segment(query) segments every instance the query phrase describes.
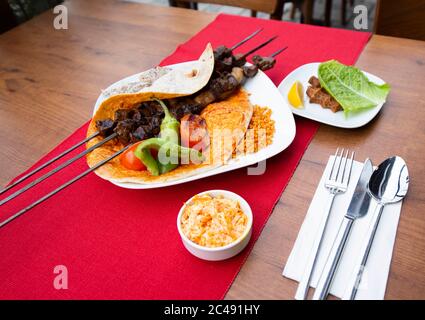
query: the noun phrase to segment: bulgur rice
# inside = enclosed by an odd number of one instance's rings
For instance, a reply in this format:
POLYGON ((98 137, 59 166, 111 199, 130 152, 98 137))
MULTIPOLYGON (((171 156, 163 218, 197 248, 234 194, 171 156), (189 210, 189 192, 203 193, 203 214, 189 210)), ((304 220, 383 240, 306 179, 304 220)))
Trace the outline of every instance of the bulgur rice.
POLYGON ((257 152, 262 149, 271 144, 272 144, 275 131, 275 121, 271 117, 272 110, 267 107, 262 107, 258 105, 255 105, 252 117, 246 133, 243 140, 239 144, 236 148, 233 154, 233 158, 240 154, 253 153, 257 152))

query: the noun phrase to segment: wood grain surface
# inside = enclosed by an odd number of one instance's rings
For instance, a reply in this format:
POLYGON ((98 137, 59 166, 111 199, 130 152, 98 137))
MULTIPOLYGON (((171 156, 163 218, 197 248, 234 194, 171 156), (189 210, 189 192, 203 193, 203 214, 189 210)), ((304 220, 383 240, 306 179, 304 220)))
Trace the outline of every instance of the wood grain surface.
MULTIPOLYGON (((69 12, 69 30, 57 30, 53 28, 53 13, 47 12, 0 36, 0 181, 2 185, 28 167, 89 119, 93 105, 101 89, 118 79, 153 66, 214 19, 215 15, 198 11, 121 2, 109 0, 101 1, 74 0, 65 3, 69 12)), ((290 299, 295 295, 296 283, 281 276, 282 269, 288 257, 328 157, 338 145, 356 150, 358 161, 370 157, 376 165, 390 155, 400 155, 407 161, 411 177, 410 193, 404 202, 397 236, 386 295, 387 299, 425 299, 425 124, 425 100, 422 87, 425 76, 425 42, 378 36, 373 36, 357 63, 358 66, 385 79, 393 87, 388 100, 378 117, 361 129, 345 130, 323 125, 310 145, 263 231, 250 256, 227 294, 227 299, 290 299)))

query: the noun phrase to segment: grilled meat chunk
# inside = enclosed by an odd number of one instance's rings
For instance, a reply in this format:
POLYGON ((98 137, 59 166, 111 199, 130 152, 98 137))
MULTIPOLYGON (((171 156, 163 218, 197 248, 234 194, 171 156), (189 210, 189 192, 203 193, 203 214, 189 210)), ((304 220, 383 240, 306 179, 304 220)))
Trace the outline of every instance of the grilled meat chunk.
POLYGON ((179 120, 185 115, 191 113, 198 114, 202 111, 203 107, 202 105, 191 96, 189 97, 184 97, 172 99, 167 100, 166 103, 167 104, 169 109, 173 116, 179 120))
POLYGON ((311 76, 308 82, 310 83, 313 88, 321 88, 321 86, 320 82, 318 78, 314 76, 311 76))
POLYGON ((130 119, 126 119, 118 122, 116 127, 115 127, 114 131, 118 136, 118 140, 125 145, 129 143, 131 140, 131 134, 135 128, 137 124, 134 120, 130 119))
POLYGON ((231 49, 226 47, 222 45, 222 46, 217 47, 215 51, 214 52, 214 59, 217 60, 222 60, 225 58, 231 57, 232 55, 232 51, 231 49))
POLYGON ((97 129, 100 134, 100 135, 105 137, 108 136, 113 133, 116 123, 115 121, 109 118, 102 120, 98 120, 96 121, 96 125, 97 129))
POLYGON ((343 109, 341 106, 325 89, 321 87, 320 82, 318 78, 313 75, 309 80, 310 86, 307 88, 306 93, 309 98, 310 103, 315 103, 320 104, 323 108, 327 108, 331 109, 334 113, 343 109))
POLYGON ((243 66, 243 73, 245 77, 249 78, 253 78, 258 72, 258 67, 256 65, 252 65, 250 66, 243 66))
POLYGON ((134 109, 117 109, 119 110, 115 111, 114 117, 115 121, 120 121, 128 119, 132 117, 134 113, 134 109))
POLYGON ((231 93, 232 92, 238 87, 240 83, 233 74, 226 74, 221 77, 213 80, 210 85, 209 89, 212 93, 216 101, 217 100, 221 100, 227 97, 229 92, 231 93))
POLYGON ((214 93, 210 90, 204 90, 200 92, 194 99, 195 102, 204 107, 211 103, 215 101, 216 98, 215 97, 214 93))
POLYGON ((145 101, 147 102, 143 102, 138 108, 138 110, 142 113, 144 117, 151 117, 155 116, 162 117, 164 116, 164 113, 162 109, 159 104, 155 101, 145 101))
POLYGON ((255 66, 256 65, 260 70, 264 71, 268 70, 274 67, 276 60, 272 57, 263 57, 259 55, 254 55, 252 60, 255 66))
POLYGON ((235 67, 241 67, 245 65, 246 63, 246 59, 243 54, 236 54, 235 56, 234 54, 233 65, 235 67))
POLYGON ((139 109, 135 109, 133 114, 131 118, 132 119, 138 123, 145 124, 146 124, 146 117, 139 109))
POLYGON ((132 143, 134 143, 151 137, 149 132, 148 132, 144 126, 140 126, 130 134, 130 139, 132 143))
POLYGON ((225 72, 231 72, 233 65, 233 57, 231 56, 229 57, 227 57, 222 60, 217 60, 215 61, 214 72, 219 75, 225 72))
MULTIPOLYGON (((210 81, 205 89, 195 96, 194 101, 200 105, 201 110, 209 104, 215 101, 225 99, 232 94, 237 87, 241 84, 244 79, 244 74, 242 68, 233 67, 231 73, 227 73, 223 74, 219 77, 215 78, 210 81)), ((191 112, 194 113, 201 113, 200 112, 191 112)))
POLYGON ((96 122, 97 127, 101 135, 105 137, 108 136, 114 132, 118 135, 118 139, 121 143, 126 144, 139 141, 151 137, 158 135, 160 131, 160 125, 164 114, 162 109, 156 101, 148 101, 136 106, 136 107, 129 109, 119 109, 114 113, 115 120, 109 119, 101 120, 96 122))

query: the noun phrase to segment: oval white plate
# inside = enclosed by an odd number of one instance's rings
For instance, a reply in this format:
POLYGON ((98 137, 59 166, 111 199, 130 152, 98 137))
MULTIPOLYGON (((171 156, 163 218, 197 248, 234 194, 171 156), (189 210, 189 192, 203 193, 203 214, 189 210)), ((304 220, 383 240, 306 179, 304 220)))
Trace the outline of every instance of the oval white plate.
MULTIPOLYGON (((276 87, 266 74, 260 71, 254 78, 248 80, 243 86, 250 94, 250 99, 251 103, 269 107, 272 111, 272 118, 275 122, 275 132, 272 144, 261 150, 256 153, 244 155, 230 160, 226 165, 195 175, 186 177, 182 179, 167 182, 144 184, 118 182, 113 180, 108 180, 118 186, 131 189, 144 189, 164 187, 183 183, 222 173, 251 165, 267 159, 279 153, 287 148, 292 142, 295 136, 296 130, 294 118, 289 106, 276 87)), ((118 81, 106 89, 123 85, 138 79, 139 73, 118 81)), ((94 114, 102 102, 106 98, 101 94, 98 98, 95 105, 93 113, 94 114)), ((168 66, 172 68, 184 67, 187 62, 168 66)))
MULTIPOLYGON (((363 126, 372 120, 380 111, 384 103, 381 104, 373 108, 356 113, 351 114, 346 117, 343 111, 334 113, 329 109, 324 109, 318 104, 313 104, 309 102, 309 98, 306 94, 306 90, 309 85, 308 81, 312 75, 317 77, 318 73, 318 67, 320 63, 310 63, 299 67, 293 71, 279 84, 278 89, 284 98, 285 102, 294 114, 333 126, 344 128, 357 128, 363 126), (288 92, 295 81, 299 81, 303 84, 304 102, 304 108, 297 109, 291 106, 287 100, 288 92)), ((379 77, 363 71, 363 72, 369 80, 379 85, 386 83, 379 77)))

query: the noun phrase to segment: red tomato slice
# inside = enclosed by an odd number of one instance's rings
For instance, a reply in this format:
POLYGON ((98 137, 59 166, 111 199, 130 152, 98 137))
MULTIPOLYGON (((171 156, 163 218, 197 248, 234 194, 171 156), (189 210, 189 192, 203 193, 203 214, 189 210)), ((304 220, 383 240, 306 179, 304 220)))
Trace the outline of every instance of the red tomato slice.
MULTIPOLYGON (((134 152, 137 147, 142 141, 141 141, 139 142, 138 142, 133 145, 123 153, 120 156, 120 163, 129 170, 142 171, 147 169, 146 167, 140 159, 135 156, 134 152)), ((158 150, 154 149, 151 149, 150 151, 153 157, 156 159, 158 155, 158 150)))
POLYGON ((120 163, 126 168, 130 170, 140 171, 145 170, 146 170, 146 167, 140 159, 135 156, 134 152, 140 142, 133 144, 129 149, 128 149, 120 155, 120 163))
POLYGON ((207 128, 205 119, 198 115, 188 114, 181 118, 180 135, 181 133, 181 146, 188 147, 198 149, 198 150, 203 149, 208 146, 209 142, 207 128))

